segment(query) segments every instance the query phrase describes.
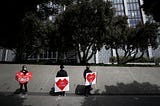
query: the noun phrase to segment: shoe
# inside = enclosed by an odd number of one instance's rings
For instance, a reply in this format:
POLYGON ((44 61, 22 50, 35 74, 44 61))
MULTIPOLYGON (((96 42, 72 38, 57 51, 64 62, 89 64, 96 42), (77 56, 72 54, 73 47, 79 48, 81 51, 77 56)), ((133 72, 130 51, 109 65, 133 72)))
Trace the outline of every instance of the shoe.
POLYGON ((21 93, 25 95, 27 93, 25 92, 21 93))

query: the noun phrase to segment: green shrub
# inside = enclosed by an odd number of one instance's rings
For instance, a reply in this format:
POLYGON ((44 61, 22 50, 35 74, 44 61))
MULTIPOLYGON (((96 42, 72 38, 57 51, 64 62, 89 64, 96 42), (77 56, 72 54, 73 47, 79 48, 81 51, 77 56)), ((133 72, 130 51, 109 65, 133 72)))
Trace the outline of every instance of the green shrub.
POLYGON ((159 65, 160 61, 160 57, 156 57, 158 58, 154 58, 155 65, 159 65))
MULTIPOLYGON (((143 57, 137 60, 131 61, 134 63, 150 63, 155 61, 155 58, 149 58, 143 57)), ((109 62, 113 63, 117 62, 117 58, 113 56, 113 58, 112 56, 109 60, 109 62)), ((119 56, 120 62, 120 63, 127 59, 133 58, 131 57, 125 58, 121 56, 120 58, 119 56)), ((156 61, 160 61, 160 57, 159 59, 156 59, 156 61)))

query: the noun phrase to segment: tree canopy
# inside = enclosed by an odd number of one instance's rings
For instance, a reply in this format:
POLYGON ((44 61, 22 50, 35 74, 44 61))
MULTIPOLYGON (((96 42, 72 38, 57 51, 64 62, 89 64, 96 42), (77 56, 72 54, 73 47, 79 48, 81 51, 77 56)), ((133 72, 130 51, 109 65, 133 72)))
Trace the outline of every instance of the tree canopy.
MULTIPOLYGON (((15 1, 5 1, 6 7, 1 6, 2 19, 1 27, 0 46, 8 48, 14 50, 16 54, 16 59, 22 62, 24 53, 26 53, 26 59, 34 53, 40 54, 42 50, 50 49, 51 50, 58 51, 58 56, 62 55, 66 52, 71 50, 75 50, 79 60, 80 64, 86 64, 96 53, 99 50, 105 45, 107 50, 109 48, 116 50, 117 61, 120 65, 134 60, 142 57, 148 48, 148 46, 152 46, 153 49, 157 48, 157 44, 156 39, 159 25, 155 23, 150 23, 148 22, 144 24, 137 24, 136 28, 132 28, 128 27, 127 16, 115 16, 114 13, 111 2, 106 1, 102 0, 27 0, 23 1, 17 0, 15 1), (48 21, 48 17, 53 14, 57 14, 55 22, 48 21), (58 9, 62 8, 66 7, 66 10, 59 13, 57 13, 58 9), (120 56, 119 50, 122 50, 124 54, 120 56)), ((159 22, 159 14, 158 10, 159 6, 159 1, 153 0, 154 1, 144 0, 144 4, 142 7, 147 14, 153 16, 155 20, 159 22)))
POLYGON ((126 64, 126 63, 134 61, 139 59, 143 57, 146 52, 147 54, 148 46, 150 46, 154 49, 158 48, 157 47, 157 41, 158 29, 159 25, 157 23, 153 23, 147 22, 145 24, 139 23, 135 28, 127 27, 126 21, 128 21, 124 19, 126 18, 120 17, 116 17, 117 19, 112 22, 111 30, 110 34, 111 34, 109 38, 106 42, 107 50, 108 48, 115 49, 116 53, 116 60, 118 64, 126 64), (112 30, 112 28, 115 29, 117 30, 112 30))
POLYGON ((159 13, 160 7, 160 1, 158 0, 143 0, 144 4, 143 3, 142 7, 146 15, 152 15, 155 21, 160 22, 160 11, 159 13))
POLYGON ((0 8, 1 6, 1 17, 3 21, 1 23, 1 28, 4 30, 1 30, 5 36, 8 35, 8 38, 11 38, 11 35, 13 35, 17 34, 21 27, 22 21, 23 17, 24 19, 25 13, 32 11, 36 11, 37 9, 37 5, 43 2, 46 2, 50 0, 22 0, 24 1, 20 0, 6 0, 2 2, 0 8))
POLYGON ((103 44, 103 38, 106 33, 106 24, 109 24, 109 21, 113 15, 114 14, 110 2, 105 2, 102 0, 90 0, 92 1, 87 0, 83 0, 67 7, 63 14, 59 15, 55 23, 57 25, 59 32, 60 36, 62 36, 62 38, 67 38, 69 43, 70 42, 72 41, 72 43, 78 55, 80 63, 84 64, 88 62, 96 52, 98 49, 99 51, 103 44))
POLYGON ((45 40, 40 42, 40 38, 43 39, 44 37, 44 31, 46 30, 43 24, 44 24, 39 18, 37 15, 37 5, 43 3, 50 1, 48 0, 22 0, 24 1, 18 0, 13 0, 15 1, 9 0, 7 0, 2 3, 1 4, 1 20, 3 20, 1 24, 1 35, 0 46, 10 49, 15 51, 16 55, 16 59, 21 60, 22 58, 22 54, 26 52, 30 53, 29 51, 34 50, 32 51, 33 53, 35 49, 36 51, 35 47, 40 47, 41 43, 45 42, 45 40), (26 50, 27 48, 27 52, 26 50))

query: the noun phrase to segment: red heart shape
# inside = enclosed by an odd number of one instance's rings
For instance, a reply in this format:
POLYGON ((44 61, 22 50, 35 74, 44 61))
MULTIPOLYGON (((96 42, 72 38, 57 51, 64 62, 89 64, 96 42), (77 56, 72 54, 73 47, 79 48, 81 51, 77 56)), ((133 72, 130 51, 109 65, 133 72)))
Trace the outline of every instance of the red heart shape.
POLYGON ((93 74, 88 74, 87 77, 88 82, 93 82, 96 76, 94 72, 93 74))
POLYGON ((16 75, 16 79, 19 83, 23 84, 29 81, 32 77, 32 73, 30 72, 29 72, 24 75, 24 73, 22 72, 17 72, 16 75))
POLYGON ((68 85, 68 80, 64 79, 63 80, 59 79, 56 83, 57 87, 62 90, 68 85))

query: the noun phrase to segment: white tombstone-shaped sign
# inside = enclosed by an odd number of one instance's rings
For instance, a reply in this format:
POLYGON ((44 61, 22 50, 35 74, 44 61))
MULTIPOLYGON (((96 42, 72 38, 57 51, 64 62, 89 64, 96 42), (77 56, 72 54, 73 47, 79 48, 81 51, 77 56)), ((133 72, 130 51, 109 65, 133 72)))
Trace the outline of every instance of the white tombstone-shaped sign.
POLYGON ((55 80, 55 92, 68 91, 69 91, 69 77, 56 77, 55 80))
POLYGON ((86 80, 85 85, 88 86, 86 85, 91 85, 96 84, 96 79, 97 75, 96 72, 91 72, 93 73, 87 73, 86 76, 86 80))

